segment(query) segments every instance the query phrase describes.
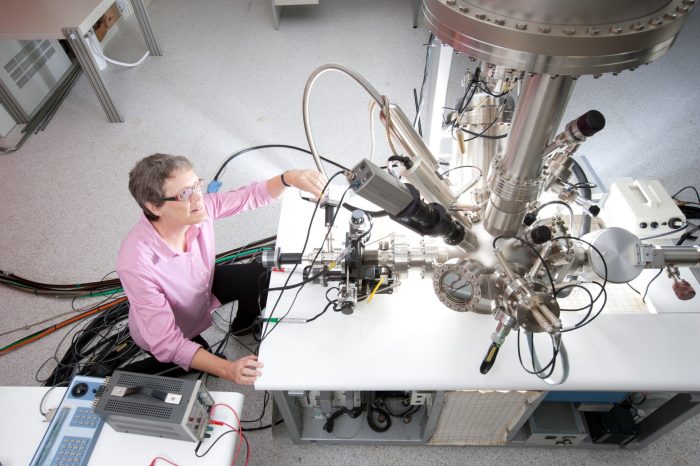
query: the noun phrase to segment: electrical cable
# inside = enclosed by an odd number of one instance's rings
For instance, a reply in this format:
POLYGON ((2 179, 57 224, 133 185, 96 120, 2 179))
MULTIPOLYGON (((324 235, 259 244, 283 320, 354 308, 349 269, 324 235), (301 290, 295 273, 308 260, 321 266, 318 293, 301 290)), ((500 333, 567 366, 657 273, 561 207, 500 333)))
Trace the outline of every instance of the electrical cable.
MULTIPOLYGON (((220 176, 222 175, 228 163, 235 158, 245 153, 252 151, 271 148, 280 148, 294 150, 308 154, 313 155, 312 151, 295 146, 283 144, 266 144, 246 148, 238 151, 229 156, 223 163, 217 172, 213 180, 218 181, 220 176)), ((349 169, 329 159, 323 157, 319 157, 324 161, 342 170, 348 171, 349 169)))
POLYGON ((700 194, 695 186, 689 185, 682 188, 670 197, 674 198, 672 199, 677 199, 677 196, 682 192, 687 189, 693 190, 696 195, 698 201, 696 202, 700 203, 700 194))
MULTIPOLYGON (((336 220, 339 210, 337 208, 326 231, 326 233, 321 244, 325 244, 326 241, 336 220)), ((269 331, 264 334, 261 341, 268 336, 291 311, 292 307, 294 303, 292 304, 284 315, 280 318, 278 320, 269 331)), ((302 249, 302 255, 304 251, 308 242, 309 237, 311 229, 313 222, 313 217, 315 214, 315 210, 309 223, 309 227, 307 231, 307 236, 304 245, 302 249)), ((345 196, 351 188, 349 185, 342 194, 339 203, 341 205, 345 196)), ((315 263, 323 248, 319 248, 312 260, 311 263, 315 263)), ((273 313, 282 296, 281 292, 275 304, 275 308, 273 308, 273 313)), ((329 179, 328 183, 332 180, 338 173, 336 173, 329 179)), ((287 279, 287 283, 289 279, 294 271, 294 268, 287 279)), ((325 190, 327 188, 328 184, 323 189, 325 190)), ((272 317, 272 312, 269 316, 272 317)), ((323 270, 327 269, 325 266, 323 270)), ((299 292, 302 291, 300 287, 299 292)), ((295 264, 296 269, 297 264, 295 264)), ((302 286, 306 285, 304 283, 302 286)), ((295 299, 296 302, 296 296, 295 299)))
POLYGON ((654 239, 666 236, 677 233, 678 232, 684 230, 689 227, 690 224, 687 221, 685 224, 680 227, 664 233, 651 236, 650 236, 639 238, 642 241, 652 239, 654 239))
POLYGON ((431 59, 432 49, 435 45, 433 44, 435 37, 431 31, 426 46, 426 51, 422 82, 421 84, 416 106, 416 115, 413 122, 414 129, 420 129, 420 119, 422 112, 422 108, 424 100, 424 94, 425 86, 429 72, 429 66, 431 59))
POLYGON ((89 31, 86 38, 89 45, 94 54, 98 56, 107 62, 115 65, 129 68, 130 67, 137 67, 150 55, 150 51, 147 50, 143 56, 135 63, 128 63, 117 61, 105 56, 93 31, 89 31))
MULTIPOLYGON (((308 244, 315 216, 321 202, 321 198, 319 198, 314 207, 309 223, 305 239, 302 247, 301 254, 303 255, 308 244)), ((278 296, 276 301, 271 310, 268 319, 272 318, 283 295, 285 289, 282 289, 278 296)), ((332 175, 328 180, 321 193, 325 193, 333 179, 344 172, 340 171, 332 175)), ((288 275, 282 288, 284 288, 289 282, 299 264, 297 262, 288 275)), ((268 320, 261 332, 261 342, 268 335, 269 321, 268 320)), ((339 204, 342 204, 342 200, 339 204)), ((329 227, 328 231, 330 231, 329 227)), ((326 235, 327 238, 328 233, 326 235)))
POLYGON ((463 168, 472 168, 478 171, 479 173, 479 177, 483 177, 483 171, 478 166, 472 165, 460 165, 462 166, 457 166, 449 169, 438 175, 441 179, 448 173, 454 170, 460 169, 463 168))
MULTIPOLYGON (((528 373, 539 377, 543 379, 550 377, 554 370, 556 365, 556 358, 559 352, 559 347, 554 341, 554 337, 550 335, 551 340, 552 338, 553 353, 552 357, 547 365, 538 370, 533 367, 533 370, 530 370, 524 365, 521 353, 520 332, 521 334, 520 327, 518 327, 517 332, 517 348, 518 358, 522 368, 528 373), (551 371, 545 375, 543 375, 547 369, 551 371)), ((527 339, 527 334, 532 334, 529 332, 525 331, 527 339)), ((533 357, 531 353, 531 358, 533 357)))
POLYGON ((559 200, 555 200, 546 202, 539 206, 533 213, 536 216, 544 208, 553 205, 561 205, 567 208, 569 215, 569 231, 573 231, 574 219, 574 213, 572 207, 567 203, 563 201, 559 200))
POLYGON ((649 281, 645 289, 645 291, 642 297, 642 302, 645 303, 645 300, 651 285, 661 274, 663 272, 664 268, 660 268, 658 273, 649 281))
POLYGON ((271 424, 259 427, 253 428, 243 428, 244 433, 245 432, 249 432, 258 431, 269 429, 280 424, 285 421, 282 419, 279 420, 271 424))

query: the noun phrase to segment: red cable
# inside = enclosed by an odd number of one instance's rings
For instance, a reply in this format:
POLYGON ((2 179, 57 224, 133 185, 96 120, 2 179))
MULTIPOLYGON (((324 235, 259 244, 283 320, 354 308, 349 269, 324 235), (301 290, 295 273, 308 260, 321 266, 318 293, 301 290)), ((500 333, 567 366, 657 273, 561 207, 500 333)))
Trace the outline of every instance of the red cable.
MULTIPOLYGON (((235 454, 232 462, 232 466, 234 465, 240 452, 242 447, 241 445, 244 440, 243 438, 243 434, 239 417, 235 409, 228 405, 223 403, 219 403, 212 406, 210 414, 213 418, 213 412, 216 407, 221 406, 228 408, 234 415, 236 419, 238 425, 238 429, 236 429, 222 421, 209 421, 212 423, 220 423, 230 428, 235 431, 237 430, 239 434, 239 439, 235 454)), ((248 465, 249 454, 247 452, 245 465, 248 465)), ((249 443, 248 445, 248 451, 250 448, 249 443)))
POLYGON ((174 466, 178 466, 177 464, 172 462, 165 458, 158 456, 153 459, 149 465, 150 466, 154 466, 155 464, 159 459, 164 461, 174 466))

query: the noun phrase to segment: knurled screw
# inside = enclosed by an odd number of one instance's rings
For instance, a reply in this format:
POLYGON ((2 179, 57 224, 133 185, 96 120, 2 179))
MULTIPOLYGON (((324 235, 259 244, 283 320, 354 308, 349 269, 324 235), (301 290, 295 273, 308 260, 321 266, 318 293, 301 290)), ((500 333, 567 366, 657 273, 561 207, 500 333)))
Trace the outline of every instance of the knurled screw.
POLYGON ((595 26, 592 26, 588 28, 588 34, 591 35, 597 35, 600 33, 600 29, 599 28, 595 26))
POLYGON ((495 19, 494 22, 495 24, 500 25, 505 25, 505 20, 501 19, 495 19))
POLYGON ((544 33, 548 33, 551 31, 551 27, 547 25, 544 25, 539 27, 540 32, 544 33))
POLYGON ((526 30, 527 28, 527 24, 525 23, 516 23, 515 27, 519 30, 526 30))
POLYGON ((618 25, 615 25, 610 27, 610 32, 614 34, 618 34, 622 32, 622 28, 618 25))
POLYGON ((476 18, 482 20, 484 20, 486 17, 486 15, 482 13, 479 13, 475 15, 476 18))
POLYGON ((456 4, 456 0, 446 0, 446 4, 449 5, 454 5, 456 4))
POLYGON ((671 11, 667 11, 664 16, 666 19, 675 20, 677 17, 677 13, 671 11))
POLYGON ((689 8, 690 7, 683 5, 681 5, 676 8, 676 11, 680 13, 684 13, 688 12, 689 8))
POLYGON ((563 32, 567 35, 574 35, 576 31, 576 29, 571 27, 567 27, 563 29, 563 32))
POLYGON ((460 6, 459 9, 460 11, 465 13, 469 12, 469 8, 465 6, 460 6))
POLYGON ((646 26, 642 23, 640 22, 636 22, 631 25, 631 29, 635 30, 636 31, 640 31, 644 29, 645 27, 646 26))
POLYGON ((654 26, 658 26, 662 24, 663 22, 664 21, 660 18, 652 18, 649 22, 650 24, 654 26))

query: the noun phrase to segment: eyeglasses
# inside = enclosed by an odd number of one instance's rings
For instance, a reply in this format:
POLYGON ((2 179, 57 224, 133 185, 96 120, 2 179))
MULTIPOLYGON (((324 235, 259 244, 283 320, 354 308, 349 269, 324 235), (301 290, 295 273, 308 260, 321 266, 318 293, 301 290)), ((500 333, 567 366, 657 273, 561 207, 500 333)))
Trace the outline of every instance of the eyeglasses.
POLYGON ((181 190, 176 196, 170 197, 161 198, 161 201, 185 201, 191 198, 192 194, 195 192, 201 192, 203 187, 203 179, 199 179, 193 186, 187 187, 181 190))

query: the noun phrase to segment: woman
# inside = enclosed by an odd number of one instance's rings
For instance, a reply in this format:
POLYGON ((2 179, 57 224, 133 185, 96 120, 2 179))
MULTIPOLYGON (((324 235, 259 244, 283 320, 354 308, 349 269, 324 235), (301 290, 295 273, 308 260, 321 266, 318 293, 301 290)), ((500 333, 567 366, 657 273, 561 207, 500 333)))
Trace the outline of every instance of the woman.
POLYGON ((143 211, 140 222, 135 225, 122 243, 117 260, 117 272, 130 303, 129 326, 132 339, 152 356, 123 368, 134 372, 157 373, 179 366, 185 370, 201 370, 239 384, 253 384, 264 365, 254 356, 248 356, 231 362, 208 352, 208 345, 200 334, 212 324, 211 313, 222 304, 238 299, 239 307, 231 330, 247 331, 259 314, 260 305, 264 305, 264 296, 259 300, 260 291, 266 284, 263 268, 257 264, 215 266, 214 220, 271 203, 289 187, 320 194, 327 180, 316 170, 291 170, 275 177, 224 193, 202 194, 203 182, 195 173, 189 160, 181 156, 155 154, 140 160, 129 174, 129 190, 143 211))

